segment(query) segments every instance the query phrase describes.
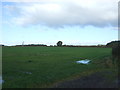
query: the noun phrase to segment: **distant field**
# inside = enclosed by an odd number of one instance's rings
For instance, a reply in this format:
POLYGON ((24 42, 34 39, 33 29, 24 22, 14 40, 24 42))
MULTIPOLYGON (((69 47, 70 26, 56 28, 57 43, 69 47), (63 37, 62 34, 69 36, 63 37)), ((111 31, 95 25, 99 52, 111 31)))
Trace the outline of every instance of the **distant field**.
POLYGON ((58 82, 66 80, 72 78, 82 75, 86 75, 92 72, 94 72, 98 70, 106 70, 111 68, 105 68, 104 64, 100 63, 102 60, 102 58, 106 57, 111 56, 111 48, 107 48, 87 47, 3 47, 3 55, 2 59, 3 69, 3 80, 5 80, 5 82, 3 84, 3 88, 40 88, 49 87, 54 84, 58 82), (93 61, 88 65, 78 64, 74 62, 79 60, 82 59, 89 59, 93 61), (95 64, 98 63, 99 63, 100 64, 95 64))

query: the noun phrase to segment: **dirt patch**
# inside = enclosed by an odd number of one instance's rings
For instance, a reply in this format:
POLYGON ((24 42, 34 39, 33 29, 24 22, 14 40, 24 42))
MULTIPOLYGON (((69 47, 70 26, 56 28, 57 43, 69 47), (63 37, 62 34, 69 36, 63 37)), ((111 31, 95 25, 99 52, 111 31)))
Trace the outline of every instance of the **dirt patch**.
POLYGON ((104 74, 113 74, 113 72, 109 71, 107 72, 99 72, 92 74, 88 76, 78 78, 73 80, 65 81, 66 82, 59 83, 53 86, 53 88, 118 88, 118 82, 117 77, 113 80, 111 81, 105 77, 104 78, 104 74))

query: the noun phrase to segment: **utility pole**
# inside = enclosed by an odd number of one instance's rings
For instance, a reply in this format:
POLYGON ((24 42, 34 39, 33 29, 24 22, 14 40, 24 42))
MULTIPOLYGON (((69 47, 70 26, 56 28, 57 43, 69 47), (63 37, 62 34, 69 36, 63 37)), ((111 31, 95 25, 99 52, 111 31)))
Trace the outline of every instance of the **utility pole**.
POLYGON ((22 46, 24 46, 24 40, 22 43, 22 46))

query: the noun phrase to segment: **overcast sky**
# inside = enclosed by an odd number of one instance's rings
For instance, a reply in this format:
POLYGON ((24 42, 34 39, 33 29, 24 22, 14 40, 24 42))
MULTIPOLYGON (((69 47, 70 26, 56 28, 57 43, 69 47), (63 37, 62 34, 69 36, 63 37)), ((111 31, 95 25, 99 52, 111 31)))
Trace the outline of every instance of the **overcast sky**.
POLYGON ((63 44, 74 45, 92 45, 105 44, 111 41, 118 40, 118 32, 117 28, 118 18, 118 0, 39 0, 39 3, 37 0, 31 1, 33 0, 5 0, 2 4, 2 44, 9 45, 22 44, 23 40, 25 44, 40 44, 55 45, 59 40, 64 42, 63 43, 63 44))

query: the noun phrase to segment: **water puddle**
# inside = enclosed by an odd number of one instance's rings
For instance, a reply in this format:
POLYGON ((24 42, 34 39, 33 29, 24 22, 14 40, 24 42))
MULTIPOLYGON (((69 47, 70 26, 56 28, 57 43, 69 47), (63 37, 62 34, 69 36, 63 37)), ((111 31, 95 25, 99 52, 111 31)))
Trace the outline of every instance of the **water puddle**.
POLYGON ((26 74, 32 74, 32 72, 23 72, 26 74))
POLYGON ((3 81, 1 75, 0 77, 0 84, 4 83, 4 79, 3 81))
POLYGON ((92 60, 84 59, 86 60, 81 60, 75 62, 77 63, 86 64, 90 64, 88 63, 92 60))

